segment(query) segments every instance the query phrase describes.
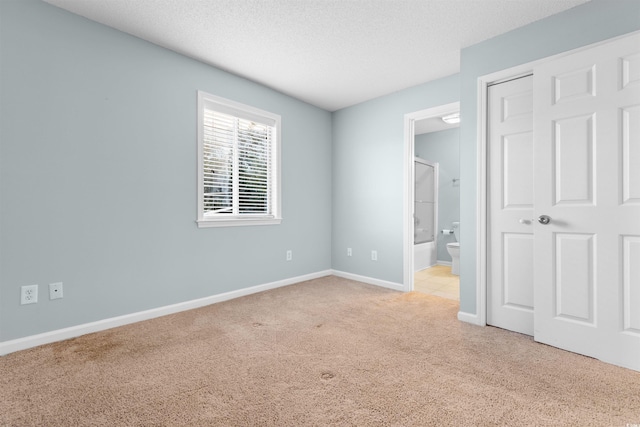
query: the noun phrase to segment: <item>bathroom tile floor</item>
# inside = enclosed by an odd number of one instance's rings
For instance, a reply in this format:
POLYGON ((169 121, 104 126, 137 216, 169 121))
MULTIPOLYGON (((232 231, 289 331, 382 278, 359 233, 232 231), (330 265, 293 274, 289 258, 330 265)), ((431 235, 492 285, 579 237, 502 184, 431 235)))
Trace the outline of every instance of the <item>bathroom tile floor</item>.
POLYGON ((451 266, 436 265, 432 267, 416 272, 414 276, 414 290, 420 292, 438 296, 459 301, 459 276, 451 273, 451 266))

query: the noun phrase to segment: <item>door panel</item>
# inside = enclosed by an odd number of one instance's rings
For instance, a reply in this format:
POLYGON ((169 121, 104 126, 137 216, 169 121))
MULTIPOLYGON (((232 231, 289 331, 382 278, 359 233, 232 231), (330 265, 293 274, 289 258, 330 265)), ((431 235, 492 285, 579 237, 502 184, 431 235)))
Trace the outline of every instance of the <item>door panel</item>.
POLYGON ((622 149, 623 167, 622 171, 623 201, 624 204, 640 204, 640 106, 627 107, 622 109, 622 149))
POLYGON ((504 271, 503 275, 502 304, 509 307, 523 309, 529 311, 533 311, 533 288, 532 284, 533 270, 533 236, 529 233, 525 234, 517 233, 504 233, 503 236, 503 263, 504 271), (527 283, 527 287, 522 285, 527 283))
POLYGON ((488 166, 488 230, 487 249, 489 258, 487 273, 487 323, 492 325, 533 336, 533 240, 532 229, 534 173, 533 156, 533 120, 532 77, 529 76, 492 86, 488 90, 488 132, 487 136, 488 166))
POLYGON ((595 96, 595 71, 594 66, 590 65, 582 69, 577 69, 564 73, 560 73, 553 76, 553 104, 565 102, 573 102, 590 98, 595 96))
POLYGON ((640 83, 640 54, 631 54, 629 55, 623 55, 621 58, 622 89, 626 88, 629 84, 636 84, 640 83))
POLYGON ((623 236, 622 244, 623 282, 624 331, 635 334, 640 334, 640 289, 637 285, 640 281, 640 250, 640 236, 623 236))
POLYGON ((583 204, 594 205, 593 194, 594 166, 594 144, 593 140, 595 119, 592 114, 568 118, 554 121, 553 146, 553 152, 555 200, 555 204, 583 204))
POLYGON ((504 135, 502 143, 503 165, 502 165, 504 177, 502 181, 503 209, 531 209, 533 205, 533 136, 532 132, 518 133, 520 134, 504 135))
POLYGON ((556 273, 554 278, 555 316, 559 319, 582 322, 593 325, 594 321, 594 280, 595 236, 591 234, 578 234, 554 233, 555 253, 551 261, 555 263, 552 267, 556 273))
POLYGON ((534 340, 640 371, 640 308, 640 273, 637 266, 640 262, 640 163, 640 35, 636 34, 547 62, 534 69, 534 112, 535 216, 546 215, 552 218, 549 224, 534 223, 534 340))

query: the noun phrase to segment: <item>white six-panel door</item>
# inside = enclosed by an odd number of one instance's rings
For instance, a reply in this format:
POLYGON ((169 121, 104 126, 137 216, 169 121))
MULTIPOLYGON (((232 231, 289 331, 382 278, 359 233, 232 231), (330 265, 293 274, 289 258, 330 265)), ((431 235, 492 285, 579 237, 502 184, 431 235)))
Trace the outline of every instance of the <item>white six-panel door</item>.
POLYGON ((489 172, 487 184, 487 206, 489 210, 487 229, 488 262, 487 271, 487 305, 487 324, 531 335, 534 327, 533 314, 534 307, 533 282, 533 217, 534 193, 532 76, 531 75, 488 87, 487 165, 489 172))
POLYGON ((545 63, 534 69, 534 196, 535 216, 546 215, 551 219, 547 225, 537 222, 534 226, 534 340, 640 371, 640 35, 633 35, 545 63))

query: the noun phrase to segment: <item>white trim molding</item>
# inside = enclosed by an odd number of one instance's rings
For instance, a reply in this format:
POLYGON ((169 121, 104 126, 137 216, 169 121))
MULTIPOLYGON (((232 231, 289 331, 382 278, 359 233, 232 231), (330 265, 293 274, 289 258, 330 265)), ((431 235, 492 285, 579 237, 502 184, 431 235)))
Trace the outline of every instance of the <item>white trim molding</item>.
POLYGON ((382 280, 369 277, 341 271, 337 270, 331 270, 332 275, 373 285, 387 288, 403 292, 405 288, 403 284, 382 280))
POLYGON ((14 352, 68 339, 91 333, 98 332, 113 328, 189 310, 253 294, 306 281, 331 275, 333 270, 326 270, 304 275, 219 294, 162 307, 74 326, 8 341, 0 342, 0 356, 14 352))
POLYGON ((479 316, 476 314, 469 313, 460 311, 457 316, 458 320, 467 323, 473 324, 479 326, 486 326, 486 322, 481 322, 479 316))

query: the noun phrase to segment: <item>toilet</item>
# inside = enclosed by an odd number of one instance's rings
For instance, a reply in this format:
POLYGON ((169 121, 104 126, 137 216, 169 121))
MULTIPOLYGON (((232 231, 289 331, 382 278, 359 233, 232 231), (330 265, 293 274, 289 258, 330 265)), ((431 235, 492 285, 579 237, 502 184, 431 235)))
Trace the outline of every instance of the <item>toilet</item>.
POLYGON ((460 222, 452 222, 452 228, 455 238, 456 242, 448 243, 447 248, 448 253, 452 256, 452 266, 451 273, 459 276, 459 261, 460 255, 459 232, 459 228, 460 222))

